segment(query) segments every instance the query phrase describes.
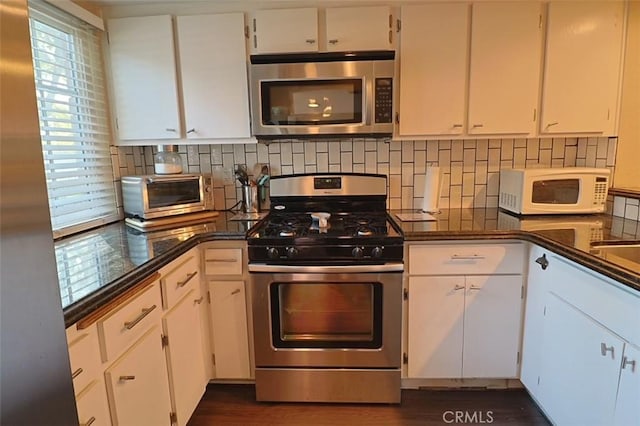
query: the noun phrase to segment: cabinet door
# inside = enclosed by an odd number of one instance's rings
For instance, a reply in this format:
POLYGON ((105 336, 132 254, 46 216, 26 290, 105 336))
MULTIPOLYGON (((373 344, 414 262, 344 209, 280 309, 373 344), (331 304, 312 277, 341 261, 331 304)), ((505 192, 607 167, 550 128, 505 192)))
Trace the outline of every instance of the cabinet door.
POLYGON ((431 4, 406 6, 402 7, 402 28, 400 48, 400 114, 399 135, 438 135, 461 134, 463 130, 467 67, 467 50, 469 23, 469 5, 462 3, 435 3, 431 4))
POLYGON ((280 53, 303 52, 312 52, 318 50, 318 25, 317 8, 299 8, 297 9, 277 9, 256 11, 253 21, 254 40, 252 44, 254 53, 280 53))
POLYGON ((109 398, 113 423, 121 426, 130 425, 134 426, 143 425, 169 425, 171 408, 167 375, 166 363, 161 343, 161 335, 159 327, 155 326, 141 338, 110 367, 105 372, 105 376, 109 398))
POLYGON ((246 138, 250 136, 246 54, 244 31, 244 18, 241 12, 231 14, 182 16, 176 18, 186 134, 187 139, 246 138))
POLYGON ((455 277, 435 276, 431 277, 409 277, 408 323, 408 378, 460 378, 462 371, 462 355, 465 285, 463 276, 455 277))
POLYGON ((542 38, 541 19, 541 4, 532 2, 492 2, 484 3, 473 3, 472 17, 471 52, 470 61, 468 133, 473 134, 494 134, 507 133, 534 134, 540 79, 542 38))
POLYGON ((543 90, 541 132, 546 133, 579 132, 597 132, 611 135, 615 134, 616 109, 621 61, 621 49, 624 12, 623 2, 551 2, 548 7, 547 35, 543 90))
POLYGON ((557 278, 554 274, 555 264, 543 271, 542 266, 536 263, 536 259, 548 260, 550 254, 538 246, 533 246, 530 252, 528 268, 525 315, 523 331, 522 360, 520 379, 527 389, 534 397, 538 398, 538 381, 541 370, 541 360, 544 349, 545 351, 543 337, 545 304, 548 284, 556 282, 557 278))
POLYGON ((199 297, 199 291, 191 290, 179 304, 166 314, 163 320, 164 331, 168 341, 167 350, 167 362, 171 387, 171 393, 178 425, 185 425, 195 409, 204 393, 208 379, 205 372, 204 361, 202 357, 202 342, 200 328, 200 310, 197 301, 199 297))
POLYGON ((623 356, 615 411, 615 415, 613 424, 619 426, 624 426, 636 424, 640 421, 640 384, 640 348, 634 346, 626 343, 623 356))
POLYGON ((548 293, 544 323, 544 349, 542 355, 542 371, 540 379, 539 399, 554 424, 565 425, 606 425, 611 423, 613 417, 623 346, 623 341, 587 316, 552 293, 548 293))
POLYGON ((77 406, 79 425, 107 426, 111 425, 111 422, 104 381, 101 378, 94 381, 83 391, 77 396, 77 406))
POLYGON ((326 19, 327 51, 383 50, 391 49, 391 16, 389 7, 385 6, 377 7, 326 8, 326 19))
POLYGON ((462 363, 462 377, 469 378, 518 378, 518 355, 520 339, 522 304, 522 276, 466 276, 466 291, 465 300, 463 358, 462 363))
POLYGON ((244 281, 211 281, 209 288, 211 299, 211 313, 213 349, 215 358, 215 378, 222 379, 250 379, 250 370, 245 292, 244 281))
POLYGON ((181 133, 178 104, 172 21, 171 16, 151 16, 114 19, 108 21, 110 60, 117 124, 119 140, 166 139, 178 139, 181 133))

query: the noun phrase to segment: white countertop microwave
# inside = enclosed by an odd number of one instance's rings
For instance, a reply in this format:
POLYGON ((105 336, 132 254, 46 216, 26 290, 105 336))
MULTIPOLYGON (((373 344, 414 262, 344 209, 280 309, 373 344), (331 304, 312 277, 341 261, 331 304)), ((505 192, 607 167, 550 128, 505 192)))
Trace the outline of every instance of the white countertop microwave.
POLYGON ((563 168, 544 168, 504 169, 500 171, 500 183, 499 208, 521 215, 534 214, 566 214, 601 213, 605 211, 610 170, 602 168, 567 167, 563 168))

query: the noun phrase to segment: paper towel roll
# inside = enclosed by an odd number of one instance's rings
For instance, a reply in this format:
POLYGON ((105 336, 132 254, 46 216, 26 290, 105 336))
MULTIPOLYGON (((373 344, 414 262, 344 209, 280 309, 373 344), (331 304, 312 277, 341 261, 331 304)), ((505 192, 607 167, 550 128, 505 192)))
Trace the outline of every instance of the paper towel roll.
POLYGON ((427 167, 426 170, 424 185, 424 191, 422 209, 423 212, 434 213, 439 212, 439 201, 441 189, 441 184, 440 167, 427 167))

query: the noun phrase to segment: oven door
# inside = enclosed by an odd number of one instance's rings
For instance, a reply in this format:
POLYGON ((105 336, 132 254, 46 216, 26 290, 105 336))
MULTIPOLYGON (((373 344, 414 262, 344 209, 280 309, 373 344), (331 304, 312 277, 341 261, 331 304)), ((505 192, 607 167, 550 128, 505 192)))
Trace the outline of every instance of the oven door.
POLYGON ((296 267, 290 271, 290 267, 268 266, 281 272, 251 272, 256 367, 400 368, 401 361, 402 273, 395 264, 392 269, 387 264, 363 267, 296 267), (397 270, 380 272, 384 268, 397 270), (371 269, 379 271, 362 272, 371 269))

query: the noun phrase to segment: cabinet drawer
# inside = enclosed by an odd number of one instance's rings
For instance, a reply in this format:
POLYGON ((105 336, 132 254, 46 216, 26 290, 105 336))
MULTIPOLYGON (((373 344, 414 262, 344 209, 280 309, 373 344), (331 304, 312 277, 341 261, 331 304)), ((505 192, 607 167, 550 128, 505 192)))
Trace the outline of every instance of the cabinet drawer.
POLYGON ((409 275, 458 275, 481 274, 523 274, 524 245, 520 243, 511 243, 507 244, 445 244, 409 245, 409 275))
POLYGON ((104 361, 113 360, 118 354, 146 332, 153 325, 159 323, 161 312, 161 296, 158 284, 153 284, 146 290, 116 310, 109 316, 98 322, 98 330, 101 341, 102 356, 104 361))
POLYGON ((205 250, 205 275, 242 275, 242 249, 214 249, 210 248, 205 250))
POLYGON ((76 331, 73 340, 69 342, 69 355, 75 396, 81 393, 97 376, 101 362, 98 335, 96 326, 95 325, 80 331, 76 331))
POLYGON ((77 409, 79 420, 79 425, 107 426, 111 425, 106 389, 103 381, 100 379, 92 382, 89 387, 82 392, 77 398, 77 409))
POLYGON ((194 255, 188 258, 182 263, 174 269, 167 273, 165 277, 161 279, 164 308, 169 309, 175 305, 178 301, 192 289, 194 289, 199 281, 198 260, 198 256, 194 255))

